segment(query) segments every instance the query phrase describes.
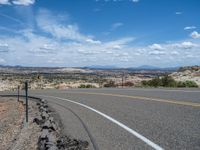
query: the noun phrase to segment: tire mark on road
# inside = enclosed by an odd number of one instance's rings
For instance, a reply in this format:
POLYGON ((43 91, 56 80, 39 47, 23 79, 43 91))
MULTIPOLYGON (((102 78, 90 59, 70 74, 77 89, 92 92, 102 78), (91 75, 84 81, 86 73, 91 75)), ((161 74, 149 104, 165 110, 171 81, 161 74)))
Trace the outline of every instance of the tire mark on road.
POLYGON ((53 103, 60 106, 61 107, 62 107, 70 111, 73 115, 77 117, 77 118, 80 122, 83 127, 87 133, 89 137, 91 142, 94 149, 95 150, 99 150, 99 149, 93 137, 88 128, 80 117, 71 109, 58 103, 50 101, 50 103, 53 103))

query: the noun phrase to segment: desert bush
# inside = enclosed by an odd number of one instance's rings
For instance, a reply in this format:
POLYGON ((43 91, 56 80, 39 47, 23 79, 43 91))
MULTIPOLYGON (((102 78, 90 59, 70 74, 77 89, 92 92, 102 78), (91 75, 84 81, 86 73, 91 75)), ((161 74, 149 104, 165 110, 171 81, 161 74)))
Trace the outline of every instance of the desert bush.
POLYGON ((128 81, 124 83, 124 86, 128 86, 129 87, 134 86, 134 84, 132 82, 128 81))
POLYGON ((172 77, 168 76, 165 76, 161 78, 155 78, 151 80, 147 81, 145 81, 145 80, 141 82, 143 86, 157 87, 161 86, 166 87, 198 87, 198 85, 193 81, 175 81, 172 77))
POLYGON ((89 84, 85 85, 86 84, 82 84, 77 88, 97 88, 93 85, 89 84))
POLYGON ((108 83, 104 84, 104 87, 116 87, 115 82, 113 81, 109 81, 108 83))
POLYGON ((155 78, 151 80, 148 81, 148 85, 155 87, 161 86, 162 84, 162 79, 161 81, 158 77, 156 78, 155 78))
POLYGON ((142 86, 148 86, 148 81, 144 80, 142 80, 141 83, 142 86))
POLYGON ((170 76, 167 75, 161 78, 161 80, 162 86, 167 87, 176 87, 177 86, 177 82, 170 76))
POLYGON ((186 87, 197 87, 199 86, 195 83, 197 82, 187 80, 186 82, 185 80, 186 87))
POLYGON ((179 81, 177 83, 177 87, 186 87, 186 86, 185 82, 179 81))

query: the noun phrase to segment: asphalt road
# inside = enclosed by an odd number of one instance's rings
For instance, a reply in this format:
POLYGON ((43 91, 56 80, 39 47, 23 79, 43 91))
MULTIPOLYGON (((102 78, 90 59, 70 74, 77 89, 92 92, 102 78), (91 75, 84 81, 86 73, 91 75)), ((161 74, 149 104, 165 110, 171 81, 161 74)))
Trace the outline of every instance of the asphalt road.
POLYGON ((142 89, 136 88, 134 89, 85 89, 63 90, 53 90, 31 91, 31 95, 44 98, 49 101, 49 104, 57 111, 61 118, 64 126, 64 133, 70 135, 73 137, 90 141, 90 149, 109 150, 122 150, 145 149, 179 149, 200 150, 200 89, 142 89))

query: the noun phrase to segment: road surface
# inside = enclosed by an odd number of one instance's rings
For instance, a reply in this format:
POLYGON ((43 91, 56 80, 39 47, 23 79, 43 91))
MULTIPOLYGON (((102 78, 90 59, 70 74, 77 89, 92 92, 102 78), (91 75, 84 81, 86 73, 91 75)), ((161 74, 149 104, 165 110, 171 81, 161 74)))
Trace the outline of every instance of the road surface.
POLYGON ((80 139, 87 140, 90 142, 90 149, 109 150, 155 149, 181 149, 200 150, 200 89, 144 89, 136 88, 134 89, 83 89, 61 90, 43 90, 31 91, 31 95, 43 98, 49 101, 49 104, 57 111, 61 118, 64 126, 64 133, 80 139))

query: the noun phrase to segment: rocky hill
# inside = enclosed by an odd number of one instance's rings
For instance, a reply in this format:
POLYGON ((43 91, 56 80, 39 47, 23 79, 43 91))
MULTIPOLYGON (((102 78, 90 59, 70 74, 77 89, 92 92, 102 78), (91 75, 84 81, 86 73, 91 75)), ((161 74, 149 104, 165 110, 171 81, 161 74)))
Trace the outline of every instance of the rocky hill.
POLYGON ((185 66, 187 67, 182 67, 178 69, 178 71, 171 74, 171 75, 175 80, 180 81, 185 81, 190 80, 195 82, 199 85, 197 86, 200 86, 200 66, 185 66))

